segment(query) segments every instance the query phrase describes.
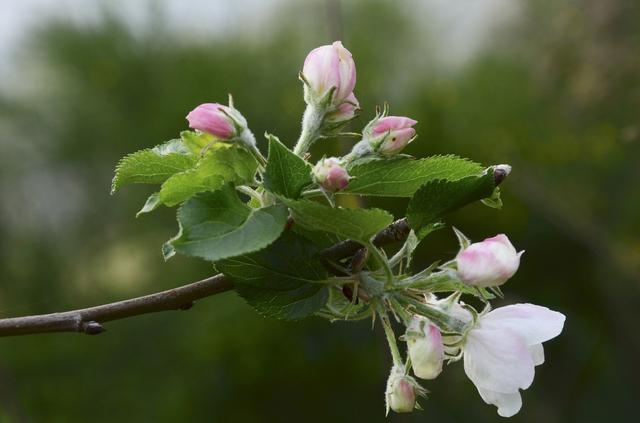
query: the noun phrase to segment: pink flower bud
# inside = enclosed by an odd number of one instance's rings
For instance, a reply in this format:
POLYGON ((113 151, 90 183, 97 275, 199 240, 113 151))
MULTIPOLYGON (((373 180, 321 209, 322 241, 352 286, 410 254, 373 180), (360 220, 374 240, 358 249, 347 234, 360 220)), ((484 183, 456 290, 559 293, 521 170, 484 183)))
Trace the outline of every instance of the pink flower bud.
POLYGON ((501 234, 494 237, 486 239, 482 242, 474 243, 459 252, 456 258, 457 266, 457 273, 461 280, 468 284, 480 287, 500 286, 516 273, 520 263, 520 257, 525 251, 517 252, 505 234, 501 234))
POLYGON ((343 103, 338 106, 335 111, 330 113, 325 116, 325 121, 329 123, 338 123, 345 122, 349 120, 354 118, 359 107, 359 103, 354 94, 352 92, 344 101, 343 103))
POLYGON ((313 170, 313 176, 316 182, 323 187, 326 191, 335 192, 346 188, 349 182, 350 177, 346 169, 340 164, 340 159, 333 157, 328 158, 324 158, 317 163, 313 170))
POLYGON ((224 140, 228 140, 234 138, 237 134, 233 119, 230 117, 240 113, 226 106, 216 103, 206 103, 198 106, 188 114, 186 118, 191 128, 203 131, 224 140))
POLYGON ((374 150, 383 155, 393 155, 399 153, 415 137, 416 131, 412 127, 418 122, 407 117, 390 116, 380 118, 373 122, 366 132, 365 136, 374 149, 374 150))
POLYGON ((306 58, 304 64, 302 72, 312 92, 310 97, 317 99, 322 99, 333 86, 336 89, 334 93, 332 104, 336 106, 342 104, 345 99, 352 93, 356 82, 356 71, 354 62, 351 53, 344 47, 340 41, 337 41, 332 44, 319 47, 311 51, 306 58))
POLYGON ((434 379, 441 373, 444 359, 444 347, 441 333, 438 327, 422 316, 414 316, 408 327, 405 336, 407 343, 408 353, 410 357, 414 372, 417 377, 424 379, 434 379))
POLYGON ((410 376, 406 375, 404 366, 394 365, 387 381, 387 385, 385 395, 386 399, 387 411, 390 409, 398 413, 403 413, 412 412, 415 408, 417 395, 424 396, 426 391, 410 376))
POLYGON ((411 382, 403 378, 398 378, 393 385, 393 390, 388 399, 389 407, 394 411, 398 413, 403 413, 412 412, 415 407, 416 397, 414 387, 411 382))

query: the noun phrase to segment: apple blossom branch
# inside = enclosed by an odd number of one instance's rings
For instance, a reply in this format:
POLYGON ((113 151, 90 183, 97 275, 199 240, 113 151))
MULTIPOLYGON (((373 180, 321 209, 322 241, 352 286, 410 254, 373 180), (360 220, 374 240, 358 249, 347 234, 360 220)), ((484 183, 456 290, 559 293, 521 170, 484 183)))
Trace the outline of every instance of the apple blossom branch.
MULTIPOLYGON (((98 335, 106 330, 102 323, 150 313, 173 310, 187 310, 192 307, 195 301, 204 298, 219 294, 233 289, 233 283, 222 275, 218 274, 205 279, 172 289, 148 295, 88 308, 49 314, 0 319, 0 337, 57 332, 76 332, 91 335, 98 335)), ((410 230, 406 219, 400 219, 377 234, 373 241, 375 246, 382 246, 405 240, 410 230)), ((337 244, 321 252, 322 258, 329 260, 338 260, 352 256, 364 246, 354 241, 348 240, 337 244)))
MULTIPOLYGON (((106 330, 102 323, 150 313, 173 310, 189 310, 197 300, 232 290, 234 285, 222 273, 205 279, 172 289, 139 297, 88 308, 49 314, 0 319, 0 337, 56 332, 76 332, 91 335, 98 335, 106 330)), ((330 273, 335 271, 330 262, 363 254, 364 245, 352 240, 345 240, 319 253, 330 273)), ((380 247, 405 240, 411 230, 405 217, 396 221, 378 233, 373 240, 373 245, 380 247)), ((499 185, 509 173, 503 167, 495 167, 494 172, 495 184, 499 185)))

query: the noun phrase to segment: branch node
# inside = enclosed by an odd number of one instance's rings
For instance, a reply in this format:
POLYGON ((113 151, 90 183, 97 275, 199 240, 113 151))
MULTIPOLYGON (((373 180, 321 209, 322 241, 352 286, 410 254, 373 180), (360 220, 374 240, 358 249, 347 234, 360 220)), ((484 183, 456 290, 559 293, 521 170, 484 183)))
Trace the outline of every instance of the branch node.
POLYGON ((106 330, 102 324, 98 322, 94 321, 91 321, 87 322, 83 322, 81 325, 81 332, 83 332, 88 335, 97 335, 102 333, 106 330))
POLYGON ((186 311, 192 308, 195 304, 195 302, 193 301, 191 301, 179 306, 179 310, 184 311, 186 311))

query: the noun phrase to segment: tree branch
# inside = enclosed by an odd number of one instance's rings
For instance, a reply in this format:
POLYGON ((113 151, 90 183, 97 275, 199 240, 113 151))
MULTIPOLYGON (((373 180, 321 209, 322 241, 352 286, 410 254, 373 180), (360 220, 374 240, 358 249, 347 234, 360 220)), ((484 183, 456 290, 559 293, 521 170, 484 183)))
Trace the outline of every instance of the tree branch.
MULTIPOLYGON (((0 319, 0 337, 53 332, 77 332, 92 335, 100 334, 106 330, 101 323, 149 313, 173 310, 185 310, 190 308, 196 300, 222 293, 233 289, 233 283, 220 274, 203 280, 172 289, 140 297, 89 308, 74 310, 65 312, 21 317, 0 319)), ((374 239, 374 245, 381 246, 404 240, 409 232, 409 226, 404 218, 395 222, 378 234, 374 239)), ((321 252, 322 258, 336 260, 352 256, 363 247, 360 243, 348 240, 337 244, 321 252)))
POLYGON ((172 310, 187 309, 191 307, 194 301, 203 298, 231 290, 234 286, 223 275, 219 274, 206 279, 176 288, 140 297, 94 307, 58 313, 4 319, 0 319, 0 336, 11 336, 50 332, 78 332, 93 335, 101 333, 106 330, 101 323, 143 314, 172 310))

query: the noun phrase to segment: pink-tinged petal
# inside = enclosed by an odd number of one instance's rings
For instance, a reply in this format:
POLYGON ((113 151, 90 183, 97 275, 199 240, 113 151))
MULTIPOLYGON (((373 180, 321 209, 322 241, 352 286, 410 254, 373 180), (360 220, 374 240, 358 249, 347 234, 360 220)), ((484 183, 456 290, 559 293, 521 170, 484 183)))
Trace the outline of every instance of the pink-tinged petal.
POLYGON ((338 61, 338 68, 337 72, 339 76, 339 82, 336 86, 337 88, 336 93, 334 98, 334 102, 339 102, 347 98, 348 95, 352 92, 355 87, 356 81, 356 70, 352 55, 342 44, 341 41, 337 41, 332 44, 332 46, 335 50, 338 61))
POLYGON ((211 134, 222 139, 231 139, 235 134, 235 129, 233 124, 229 117, 223 112, 227 109, 225 106, 215 103, 206 103, 198 106, 189 113, 186 118, 191 128, 200 130, 211 134))
POLYGON ((479 388, 500 393, 513 393, 520 389, 527 389, 534 380, 534 363, 528 346, 524 339, 516 332, 509 330, 484 329, 481 324, 469 332, 464 349, 464 370, 471 381, 479 388))
POLYGON ((526 342, 530 346, 547 341, 559 335, 562 331, 566 317, 561 313, 549 309, 545 307, 532 304, 516 304, 497 308, 482 317, 482 326, 487 328, 496 329, 502 329, 517 332, 526 342))
POLYGON ((529 346, 530 352, 535 366, 537 366, 543 364, 545 360, 544 351, 542 344, 535 344, 529 346))
POLYGON ((458 275, 465 283, 472 285, 481 287, 498 286, 504 283, 515 274, 519 267, 521 253, 517 253, 515 249, 504 235, 500 235, 477 243, 472 244, 458 253, 456 258, 458 275))
POLYGON ((375 134, 380 134, 385 133, 391 130, 400 129, 404 129, 409 128, 417 124, 417 121, 407 117, 395 116, 388 116, 378 120, 372 129, 375 134))
POLYGON ((440 330, 426 318, 415 316, 408 326, 406 336, 408 353, 410 357, 414 373, 418 377, 424 379, 434 379, 441 373, 444 359, 444 346, 440 330))
POLYGON ((313 169, 313 176, 315 181, 326 190, 330 192, 335 192, 343 189, 347 187, 350 177, 347 171, 340 163, 339 159, 331 157, 319 161, 313 169))
POLYGON ((351 119, 356 116, 356 111, 359 107, 359 103, 357 99, 352 92, 337 108, 337 110, 333 112, 328 114, 324 119, 328 122, 332 122, 337 123, 346 121, 351 119))
POLYGON ((333 87, 336 89, 333 97, 333 105, 340 105, 352 92, 355 86, 356 78, 355 64, 351 54, 348 50, 343 47, 341 42, 337 41, 332 44, 319 47, 311 51, 306 58, 303 67, 303 73, 313 92, 313 96, 319 100, 333 87))
POLYGON ((519 412, 522 406, 522 399, 519 391, 511 393, 500 393, 484 389, 478 388, 478 391, 485 403, 494 405, 498 407, 497 413, 502 417, 511 417, 519 412))
POLYGON ((310 84, 312 89, 320 96, 324 95, 331 87, 336 85, 339 81, 337 71, 338 62, 337 57, 332 51, 331 46, 321 46, 311 51, 305 60, 303 69, 303 73, 310 84))

